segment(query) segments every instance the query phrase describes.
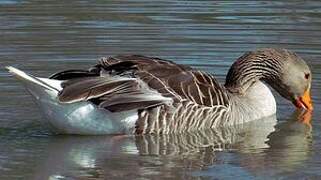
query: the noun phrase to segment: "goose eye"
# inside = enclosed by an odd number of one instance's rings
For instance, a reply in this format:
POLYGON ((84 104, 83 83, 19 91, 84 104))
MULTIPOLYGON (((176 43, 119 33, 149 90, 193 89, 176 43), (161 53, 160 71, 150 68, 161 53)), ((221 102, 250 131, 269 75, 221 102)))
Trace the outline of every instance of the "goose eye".
POLYGON ((309 79, 310 75, 309 73, 305 73, 305 79, 309 79))

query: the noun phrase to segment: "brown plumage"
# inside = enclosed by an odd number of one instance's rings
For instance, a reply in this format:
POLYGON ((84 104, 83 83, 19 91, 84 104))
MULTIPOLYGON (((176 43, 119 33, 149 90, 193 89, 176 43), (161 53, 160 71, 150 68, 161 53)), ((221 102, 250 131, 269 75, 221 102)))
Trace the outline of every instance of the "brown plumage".
MULTIPOLYGON (((136 124, 136 133, 145 133, 153 130, 164 131, 169 122, 177 121, 178 124, 181 118, 185 118, 196 119, 196 106, 205 108, 220 106, 228 107, 228 99, 227 95, 221 92, 222 87, 212 76, 206 73, 195 70, 190 67, 176 64, 170 61, 149 57, 134 55, 127 56, 118 56, 101 59, 98 64, 86 71, 80 70, 70 70, 57 73, 50 77, 54 79, 65 80, 63 84, 63 89, 59 94, 59 100, 64 103, 71 103, 81 101, 90 101, 99 106, 113 112, 125 111, 135 109, 139 111, 139 119, 136 124), (145 127, 145 123, 150 125, 155 122, 162 123, 159 121, 168 121, 163 129, 159 127, 145 127), (151 107, 157 107, 152 110, 151 107), (179 108, 174 114, 176 108, 179 108), (187 112, 195 112, 192 114, 187 112), (184 116, 178 114, 185 114, 184 116)), ((199 116, 204 116, 200 113, 199 116)))
POLYGON ((147 133, 167 133, 206 129, 222 126, 239 124, 275 114, 276 110, 275 100, 270 90, 263 82, 267 83, 285 98, 293 102, 296 107, 309 110, 313 109, 310 92, 312 76, 311 72, 304 60, 292 52, 284 49, 262 49, 255 51, 249 52, 237 59, 230 69, 227 75, 225 86, 221 86, 210 74, 196 70, 188 66, 176 64, 170 61, 157 58, 135 55, 117 56, 101 59, 98 64, 87 70, 69 70, 57 73, 48 78, 39 78, 25 73, 13 67, 7 67, 9 71, 22 81, 29 91, 35 98, 55 126, 65 132, 81 134, 97 134, 130 133, 142 134, 147 133))
POLYGON ((165 97, 169 97, 176 101, 186 99, 194 102, 200 105, 208 106, 227 105, 227 97, 216 92, 221 87, 217 81, 209 74, 195 70, 187 66, 175 64, 173 62, 161 59, 135 55, 129 56, 118 56, 107 58, 103 58, 98 64, 87 71, 77 70, 60 72, 51 76, 52 79, 67 80, 63 85, 64 88, 59 95, 59 100, 66 103, 92 99, 95 102, 103 103, 113 96, 118 96, 123 94, 130 95, 132 92, 134 95, 143 94, 147 91, 153 90, 165 97), (139 80, 145 83, 147 87, 142 87, 139 80), (88 76, 85 77, 87 72, 88 76))

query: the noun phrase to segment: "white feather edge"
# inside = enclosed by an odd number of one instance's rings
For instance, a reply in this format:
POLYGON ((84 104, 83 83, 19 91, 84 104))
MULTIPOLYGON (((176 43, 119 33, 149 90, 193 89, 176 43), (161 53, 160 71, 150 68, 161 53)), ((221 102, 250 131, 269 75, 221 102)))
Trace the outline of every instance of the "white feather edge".
MULTIPOLYGON (((29 82, 34 83, 46 89, 60 92, 63 89, 61 85, 63 82, 63 81, 45 78, 36 77, 30 74, 28 74, 16 68, 11 66, 7 66, 6 69, 17 78, 22 81, 24 82, 25 81, 29 82)), ((162 96, 161 94, 156 91, 152 90, 148 90, 146 93, 146 94, 141 95, 137 95, 136 99, 137 98, 141 98, 147 100, 157 100, 164 101, 169 103, 173 102, 171 98, 162 96)), ((131 80, 135 78, 124 78, 118 77, 118 79, 123 80, 131 80)))
MULTIPOLYGON (((73 114, 73 115, 68 117, 72 119, 64 119, 60 118, 66 116, 58 116, 59 113, 48 113, 44 112, 47 118, 51 119, 49 121, 52 126, 55 127, 55 130, 61 133, 72 134, 78 134, 89 135, 122 133, 126 128, 126 133, 131 133, 132 129, 135 125, 135 123, 138 117, 137 110, 135 110, 117 113, 111 113, 108 111, 102 111, 99 109, 92 109, 93 107, 91 103, 83 104, 88 102, 84 102, 80 103, 76 103, 75 106, 79 106, 73 114), (95 130, 91 127, 87 127, 90 121, 92 121, 92 126, 95 126, 100 123, 99 127, 108 126, 109 123, 114 122, 119 122, 120 127, 116 126, 115 125, 116 129, 112 130, 98 130, 98 126, 95 130), (83 117, 78 115, 80 114, 87 114, 83 117), (80 120, 84 120, 84 123, 79 123, 80 120), (103 117, 103 121, 97 117, 103 117)), ((19 80, 23 83, 37 86, 41 89, 48 90, 53 92, 52 96, 56 96, 58 91, 62 90, 61 84, 63 81, 37 77, 26 73, 16 68, 11 66, 7 66, 6 69, 19 80)), ((56 106, 56 108, 60 109, 62 114, 65 114, 70 109, 68 108, 75 109, 72 105, 67 105, 51 103, 47 103, 49 109, 52 106, 56 106)), ((41 103, 45 103, 48 101, 41 101, 41 103)))
POLYGON ((61 85, 63 81, 51 79, 45 78, 36 77, 32 75, 26 73, 14 67, 10 66, 6 66, 6 69, 13 75, 18 79, 22 81, 28 81, 36 84, 46 89, 56 91, 60 91, 62 90, 62 86, 61 85))

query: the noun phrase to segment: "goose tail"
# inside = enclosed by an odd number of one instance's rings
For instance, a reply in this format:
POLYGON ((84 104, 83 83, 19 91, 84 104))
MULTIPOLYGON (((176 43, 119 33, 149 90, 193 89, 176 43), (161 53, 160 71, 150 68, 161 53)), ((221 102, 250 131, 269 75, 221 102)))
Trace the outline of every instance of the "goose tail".
POLYGON ((60 103, 58 99, 58 93, 63 90, 61 85, 63 81, 53 79, 36 77, 11 66, 5 68, 24 85, 29 93, 30 93, 43 114, 46 118, 42 119, 48 124, 49 124, 53 131, 64 134, 98 135, 99 134, 119 134, 130 129, 129 127, 125 127, 125 123, 129 122, 133 122, 133 124, 138 117, 137 112, 133 111, 122 113, 112 113, 106 110, 100 108, 96 108, 92 103, 86 101, 71 103, 60 103))
POLYGON ((62 81, 52 79, 35 77, 36 76, 31 75, 11 66, 7 66, 6 68, 9 72, 10 73, 21 82, 32 95, 38 99, 45 95, 57 95, 60 90, 62 89, 61 86, 62 81))

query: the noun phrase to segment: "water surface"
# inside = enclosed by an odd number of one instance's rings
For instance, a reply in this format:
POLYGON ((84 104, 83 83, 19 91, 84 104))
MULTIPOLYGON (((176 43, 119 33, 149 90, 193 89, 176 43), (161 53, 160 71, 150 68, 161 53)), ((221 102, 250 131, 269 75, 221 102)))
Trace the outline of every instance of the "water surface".
POLYGON ((0 0, 0 146, 0 179, 122 179, 157 179, 161 177, 171 179, 267 179, 271 178, 298 179, 306 178, 317 179, 321 178, 321 128, 320 124, 321 88, 321 3, 317 1, 166 1, 161 2, 142 0, 102 1, 72 0, 63 2, 51 0, 0 0), (293 106, 276 94, 278 105, 277 116, 235 127, 186 134, 133 137, 134 136, 103 136, 93 137, 53 135, 41 122, 43 117, 21 85, 4 70, 4 66, 12 65, 37 75, 46 76, 62 69, 75 68, 87 68, 96 62, 100 57, 121 54, 140 54, 165 58, 212 73, 222 82, 229 67, 235 59, 247 51, 264 47, 276 47, 287 48, 296 52, 306 60, 311 67, 313 74, 312 90, 315 109, 312 118, 311 126, 297 121, 299 115, 294 110, 293 106))

